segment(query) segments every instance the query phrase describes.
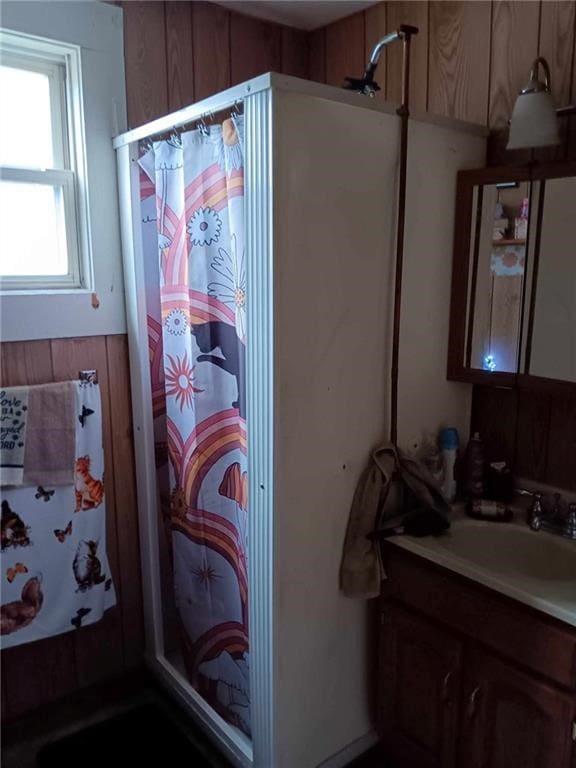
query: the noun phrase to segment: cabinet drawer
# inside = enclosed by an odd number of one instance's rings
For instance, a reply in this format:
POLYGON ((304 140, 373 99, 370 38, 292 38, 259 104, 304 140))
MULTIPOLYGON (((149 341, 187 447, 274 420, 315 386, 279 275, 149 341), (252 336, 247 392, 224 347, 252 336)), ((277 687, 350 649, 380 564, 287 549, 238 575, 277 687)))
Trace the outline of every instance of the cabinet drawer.
POLYGON ((446 569, 402 550, 389 543, 384 543, 382 552, 388 578, 384 585, 384 597, 397 599, 425 614, 466 635, 479 641, 519 664, 528 668, 569 689, 576 689, 576 630, 446 569))

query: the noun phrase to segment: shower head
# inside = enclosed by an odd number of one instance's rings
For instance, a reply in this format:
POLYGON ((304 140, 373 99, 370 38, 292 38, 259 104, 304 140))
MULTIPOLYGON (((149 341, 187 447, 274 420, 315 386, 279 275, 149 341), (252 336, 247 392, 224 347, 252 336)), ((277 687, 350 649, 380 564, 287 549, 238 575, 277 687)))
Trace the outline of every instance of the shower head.
POLYGON ((346 83, 343 87, 374 98, 376 91, 381 90, 379 85, 374 80, 374 75, 383 48, 389 44, 398 40, 406 40, 409 42, 411 36, 418 33, 418 28, 410 25, 400 25, 397 30, 385 36, 377 42, 373 50, 368 64, 362 78, 356 78, 346 77, 346 83))

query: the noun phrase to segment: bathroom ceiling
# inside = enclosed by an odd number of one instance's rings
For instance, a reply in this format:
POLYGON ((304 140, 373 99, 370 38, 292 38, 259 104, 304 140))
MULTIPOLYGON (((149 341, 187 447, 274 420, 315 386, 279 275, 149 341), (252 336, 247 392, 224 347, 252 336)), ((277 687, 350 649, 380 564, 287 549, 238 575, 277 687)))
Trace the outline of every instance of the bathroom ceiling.
POLYGON ((365 1, 361 0, 341 0, 337 1, 327 0, 225 0, 213 0, 211 1, 243 14, 305 30, 312 30, 325 25, 375 4, 378 0, 365 1))

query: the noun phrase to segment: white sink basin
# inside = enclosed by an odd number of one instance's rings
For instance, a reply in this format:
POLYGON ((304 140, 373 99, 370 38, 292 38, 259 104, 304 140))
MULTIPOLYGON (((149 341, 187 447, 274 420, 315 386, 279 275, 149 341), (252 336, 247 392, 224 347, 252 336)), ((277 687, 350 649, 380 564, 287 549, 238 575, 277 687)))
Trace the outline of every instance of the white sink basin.
POLYGON ((576 592, 576 546, 571 542, 542 531, 534 532, 526 526, 491 523, 465 519, 456 521, 446 535, 438 538, 437 542, 448 552, 472 562, 495 573, 509 574, 514 576, 551 582, 571 582, 576 592))
POLYGON ((540 610, 576 626, 576 542, 543 531, 533 532, 525 524, 484 522, 473 520, 461 514, 456 514, 448 532, 438 537, 417 538, 406 536, 392 537, 389 541, 540 610))

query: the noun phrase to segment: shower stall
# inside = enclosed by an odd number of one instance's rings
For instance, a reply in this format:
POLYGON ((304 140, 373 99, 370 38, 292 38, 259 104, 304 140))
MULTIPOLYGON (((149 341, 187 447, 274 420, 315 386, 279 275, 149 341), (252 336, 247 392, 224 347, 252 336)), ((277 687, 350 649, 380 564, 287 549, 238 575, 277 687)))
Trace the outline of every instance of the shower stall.
MULTIPOLYGON (((267 74, 116 137, 128 322, 148 664, 236 765, 281 768, 345 765, 374 741, 369 705, 369 623, 366 605, 345 599, 338 590, 339 561, 354 487, 371 448, 387 434, 394 249, 400 128, 394 105, 295 78, 267 74)), ((446 345, 455 170, 482 164, 485 140, 481 130, 451 121, 411 120, 403 316, 399 420, 400 442, 430 421, 417 390, 425 386, 427 409, 442 408, 441 417, 460 427, 466 419, 468 393, 444 380, 444 360, 421 347, 423 316, 430 345, 446 345)))

